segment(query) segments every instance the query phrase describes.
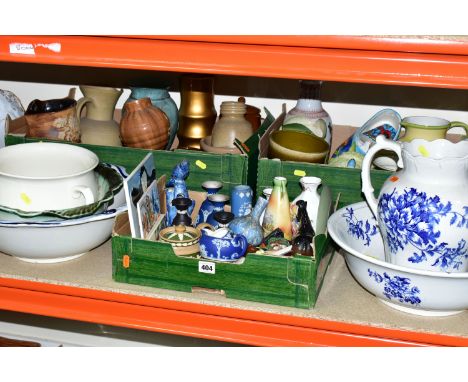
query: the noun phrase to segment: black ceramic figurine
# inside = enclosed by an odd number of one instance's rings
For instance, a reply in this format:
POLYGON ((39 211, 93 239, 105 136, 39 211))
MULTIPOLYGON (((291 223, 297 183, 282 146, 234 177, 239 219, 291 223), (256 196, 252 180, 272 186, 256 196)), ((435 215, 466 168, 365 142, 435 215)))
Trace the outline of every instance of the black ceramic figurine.
POLYGON ((298 208, 297 216, 296 218, 299 224, 299 234, 293 239, 292 246, 292 250, 294 253, 298 253, 305 256, 313 256, 313 248, 312 243, 315 233, 311 224, 309 217, 307 213, 307 202, 303 200, 298 200, 296 204, 298 208))

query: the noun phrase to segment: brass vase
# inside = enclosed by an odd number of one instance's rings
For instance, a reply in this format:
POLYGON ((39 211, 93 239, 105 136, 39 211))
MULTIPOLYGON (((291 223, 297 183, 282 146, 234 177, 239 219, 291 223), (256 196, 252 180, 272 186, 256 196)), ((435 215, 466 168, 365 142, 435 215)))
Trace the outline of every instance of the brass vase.
POLYGON ((200 140, 210 135, 216 120, 217 114, 214 104, 214 77, 202 75, 185 75, 181 77, 180 88, 181 101, 179 113, 179 129, 177 133, 179 141, 179 148, 200 150, 200 140))

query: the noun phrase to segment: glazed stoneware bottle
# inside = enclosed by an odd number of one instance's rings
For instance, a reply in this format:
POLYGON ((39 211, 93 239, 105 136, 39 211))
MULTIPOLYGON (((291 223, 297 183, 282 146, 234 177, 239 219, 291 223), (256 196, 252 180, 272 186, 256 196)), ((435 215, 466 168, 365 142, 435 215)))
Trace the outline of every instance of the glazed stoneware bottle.
POLYGON ((427 271, 450 272, 468 272, 468 140, 453 143, 445 139, 430 141, 422 139, 415 139, 410 142, 397 143, 387 139, 382 136, 378 136, 375 144, 364 157, 362 172, 362 190, 372 211, 378 222, 384 243, 385 260, 393 264, 427 271), (378 200, 375 198, 370 180, 370 166, 374 155, 381 149, 394 151, 398 157, 399 170, 388 178, 382 186, 378 200))
POLYGON ((286 187, 287 181, 285 177, 275 177, 273 181, 274 184, 272 192, 266 208, 262 225, 265 237, 278 227, 283 231, 285 239, 290 240, 292 239, 292 233, 290 211, 290 205, 286 187))
POLYGON ((207 191, 207 197, 202 203, 199 210, 196 221, 196 225, 206 222, 208 217, 212 212, 214 207, 208 196, 216 194, 220 191, 223 186, 222 182, 218 181, 206 181, 202 183, 202 188, 207 191))
POLYGON ((320 200, 320 196, 318 192, 318 188, 321 183, 321 179, 317 177, 302 177, 300 181, 303 191, 295 198, 291 204, 291 212, 293 235, 294 236, 298 233, 299 229, 299 222, 297 218, 298 208, 297 202, 300 200, 307 201, 307 213, 312 225, 315 231, 316 227, 317 216, 320 200))
POLYGON ((177 134, 179 141, 179 148, 200 150, 200 140, 210 135, 216 120, 217 113, 214 104, 214 77, 206 75, 182 75, 180 82, 180 91, 181 101, 179 113, 179 128, 177 134))
POLYGON ((330 145, 331 141, 331 130, 332 122, 328 113, 324 110, 320 99, 321 81, 300 81, 300 95, 298 100, 296 106, 287 113, 283 123, 282 130, 296 130, 311 133, 326 140, 330 145))
POLYGON ((131 92, 129 97, 124 103, 147 97, 150 98, 152 104, 163 111, 169 119, 170 123, 169 132, 169 139, 165 149, 170 149, 176 136, 179 124, 179 112, 176 104, 169 94, 168 87, 157 88, 135 87, 131 87, 131 92))
POLYGON ((84 113, 80 118, 81 138, 82 143, 91 144, 113 146, 122 146, 120 138, 119 125, 114 119, 114 113, 116 104, 123 91, 115 88, 108 87, 86 86, 83 85, 79 87, 84 97, 77 101, 85 104, 84 113))
POLYGON ((244 235, 250 245, 256 246, 260 245, 263 239, 263 229, 260 223, 260 217, 262 213, 268 205, 268 201, 260 196, 251 213, 245 216, 239 217, 235 219, 229 224, 229 228, 235 233, 244 235))
POLYGON ((147 149, 160 150, 166 147, 169 137, 169 128, 170 122, 166 114, 157 107, 153 106, 149 98, 144 98, 129 102, 124 107, 125 112, 120 123, 120 133, 122 142, 124 146, 147 149))
POLYGON ((251 123, 245 119, 244 115, 246 112, 246 106, 244 103, 232 101, 226 101, 221 104, 221 116, 214 126, 212 132, 211 145, 215 147, 221 147, 234 148, 236 147, 234 143, 235 139, 237 139, 243 142, 249 138, 253 133, 253 129, 251 123))

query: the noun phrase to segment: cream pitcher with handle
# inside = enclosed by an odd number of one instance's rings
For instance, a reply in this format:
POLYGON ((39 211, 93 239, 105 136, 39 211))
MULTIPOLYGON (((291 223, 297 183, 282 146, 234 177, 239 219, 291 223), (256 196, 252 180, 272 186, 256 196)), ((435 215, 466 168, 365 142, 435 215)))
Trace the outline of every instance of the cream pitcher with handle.
POLYGON ((361 173, 362 181, 362 190, 369 206, 378 222, 384 243, 385 258, 387 262, 405 267, 438 272, 468 272, 468 140, 453 143, 445 139, 430 141, 422 139, 415 139, 410 142, 395 142, 378 135, 375 145, 369 150, 364 159, 361 173), (398 157, 398 170, 387 179, 383 185, 377 200, 374 195, 370 177, 370 168, 374 155, 381 150, 394 151, 398 157))

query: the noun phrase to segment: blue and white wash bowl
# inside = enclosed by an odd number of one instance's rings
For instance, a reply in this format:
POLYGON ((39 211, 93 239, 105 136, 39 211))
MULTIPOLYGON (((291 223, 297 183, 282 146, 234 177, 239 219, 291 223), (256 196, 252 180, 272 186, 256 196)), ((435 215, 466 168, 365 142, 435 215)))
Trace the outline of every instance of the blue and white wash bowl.
POLYGON ((328 221, 328 232, 335 242, 343 249, 343 253, 350 272, 359 283, 369 292, 391 307, 407 313, 426 316, 446 316, 456 314, 468 309, 468 272, 451 273, 427 271, 400 266, 385 262, 384 245, 378 225, 371 211, 365 202, 360 202, 341 208, 331 215, 328 221))
POLYGON ((199 242, 200 254, 203 258, 224 262, 231 262, 236 261, 245 255, 248 245, 247 239, 242 235, 238 234, 234 234, 227 228, 221 228, 214 230, 204 228, 199 242))

